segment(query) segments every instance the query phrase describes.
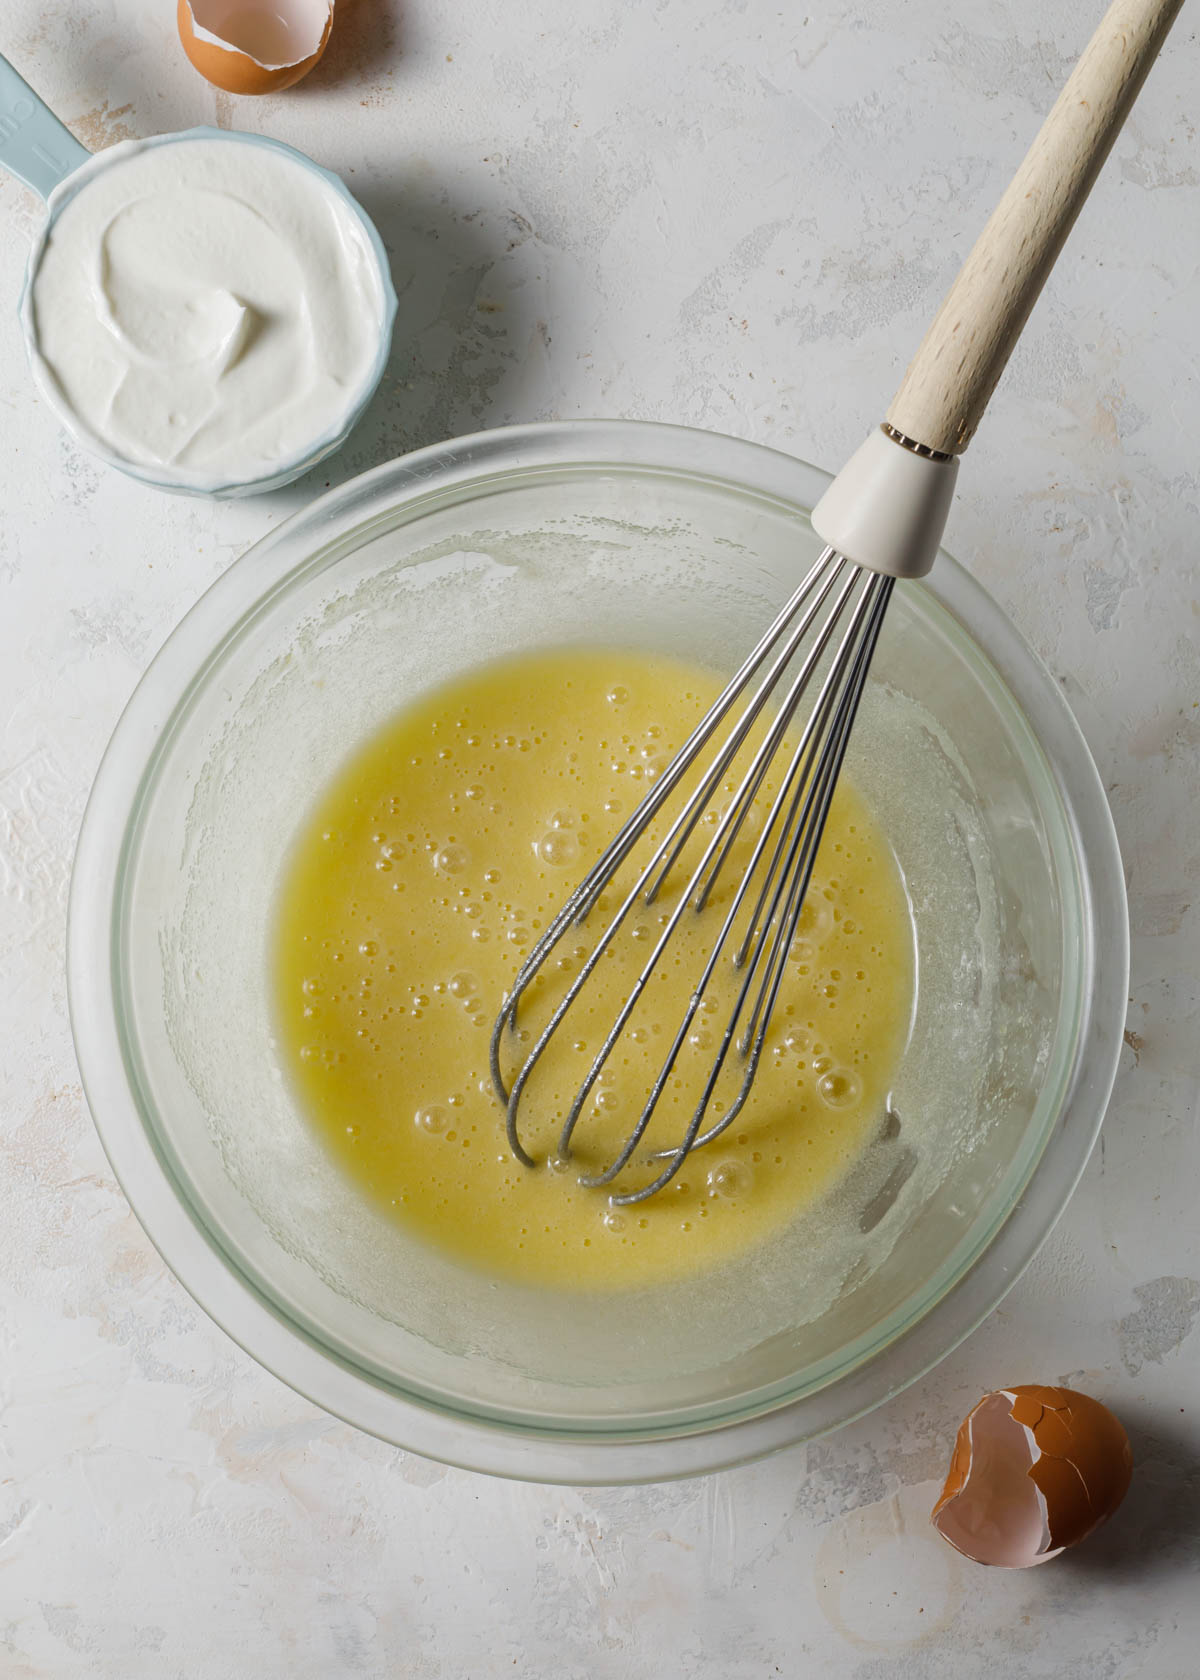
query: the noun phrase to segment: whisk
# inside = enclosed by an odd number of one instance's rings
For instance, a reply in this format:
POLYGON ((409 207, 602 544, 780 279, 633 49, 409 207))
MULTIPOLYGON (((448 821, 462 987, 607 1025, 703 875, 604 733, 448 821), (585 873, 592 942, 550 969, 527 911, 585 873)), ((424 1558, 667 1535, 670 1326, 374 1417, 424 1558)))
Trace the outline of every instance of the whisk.
POLYGON ((542 1059, 626 925, 646 906, 660 903, 669 878, 677 876, 675 901, 561 1121, 556 1163, 568 1164, 579 1119, 686 915, 711 914, 714 934, 682 1017, 626 1140, 603 1168, 580 1176, 586 1187, 613 1187, 631 1163, 650 1168, 649 1182, 609 1191, 612 1205, 639 1203, 663 1189, 693 1151, 713 1142, 739 1117, 750 1095, 810 885, 825 823, 896 580, 921 578, 932 566, 951 503, 960 456, 971 439, 1019 334, 1183 0, 1115 0, 942 303, 880 428, 858 450, 812 511, 812 526, 826 547, 714 704, 555 916, 523 962, 493 1026, 491 1077, 505 1108, 509 1147, 522 1164, 536 1164, 522 1141, 522 1107, 542 1059), (686 1128, 668 1147, 639 1152, 713 981, 732 977, 732 1000, 686 1128), (565 937, 588 923, 635 854, 634 874, 579 968, 536 1033, 517 1035, 518 1018, 533 986, 548 987, 547 961, 565 937), (721 919, 712 899, 757 800, 771 788, 766 814, 721 919), (697 830, 741 753, 749 761, 696 860, 697 830), (520 1049, 511 1079, 504 1071, 506 1045, 520 1049), (732 1100, 716 1106, 715 1093, 735 1079, 732 1100), (638 847, 656 838, 646 862, 638 847))

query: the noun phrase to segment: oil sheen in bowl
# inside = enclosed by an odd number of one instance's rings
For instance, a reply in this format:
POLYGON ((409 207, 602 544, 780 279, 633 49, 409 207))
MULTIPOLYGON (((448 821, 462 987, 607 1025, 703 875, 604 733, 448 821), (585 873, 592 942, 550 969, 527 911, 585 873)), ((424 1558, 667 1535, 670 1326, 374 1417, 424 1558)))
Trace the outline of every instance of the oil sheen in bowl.
MULTIPOLYGON (((414 1231, 465 1261, 520 1281, 560 1288, 640 1287, 706 1269, 762 1242, 831 1188, 887 1120, 887 1097, 912 1009, 911 930, 896 861, 859 795, 845 782, 833 808, 750 1100, 726 1135, 693 1155, 666 1190, 642 1204, 610 1209, 605 1193, 577 1182, 615 1157, 658 1073, 777 789, 766 781, 704 916, 685 916, 586 1104, 568 1162, 555 1155, 558 1127, 688 878, 688 867, 623 932, 543 1057, 530 1088, 537 1168, 524 1167, 510 1154, 487 1060, 493 1018, 519 964, 566 896, 718 695, 721 682, 708 670, 658 655, 574 648, 497 662, 436 691, 403 712, 350 760, 318 803, 291 862, 281 897, 276 983, 283 1052, 307 1113, 357 1183, 414 1231)), ((643 1144, 667 1147, 684 1134, 727 1019, 738 977, 727 961, 708 990, 643 1144)), ((596 942, 608 900, 618 903, 640 867, 637 851, 598 909, 553 958, 549 985, 517 1024, 525 1048, 596 942)), ((716 1090, 717 1116, 736 1095, 743 1071, 734 1056, 716 1090)), ((691 847, 698 855, 736 781, 731 773, 691 847)))

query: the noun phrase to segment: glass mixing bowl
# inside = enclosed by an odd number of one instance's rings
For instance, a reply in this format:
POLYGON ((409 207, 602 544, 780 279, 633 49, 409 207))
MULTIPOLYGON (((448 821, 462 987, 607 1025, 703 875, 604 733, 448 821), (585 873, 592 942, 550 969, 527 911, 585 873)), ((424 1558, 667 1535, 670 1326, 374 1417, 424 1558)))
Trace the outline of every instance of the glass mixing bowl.
POLYGON ((727 668, 752 641, 818 548, 806 515, 828 480, 813 468, 745 441, 653 425, 601 422, 522 427, 451 442, 386 465, 317 500, 234 565, 187 616, 152 664, 116 729, 83 820, 71 895, 68 981, 76 1046, 91 1109, 117 1175, 151 1239, 198 1302, 254 1357, 327 1410, 398 1445, 469 1467, 526 1478, 601 1483, 696 1474, 829 1430, 883 1401, 942 1357, 997 1304, 1053 1225, 1090 1153, 1115 1073, 1127 992, 1127 924, 1119 851, 1097 773, 1057 687, 985 593, 945 555, 926 584, 897 588, 853 744, 852 773, 886 827, 912 901, 919 979, 911 1036, 891 1094, 895 1114, 828 1202, 760 1251, 696 1282, 591 1299, 490 1280, 424 1248, 360 1200, 305 1124, 275 1056, 265 967, 279 863, 315 794, 352 746, 423 688, 503 651, 576 642, 652 647, 727 668))

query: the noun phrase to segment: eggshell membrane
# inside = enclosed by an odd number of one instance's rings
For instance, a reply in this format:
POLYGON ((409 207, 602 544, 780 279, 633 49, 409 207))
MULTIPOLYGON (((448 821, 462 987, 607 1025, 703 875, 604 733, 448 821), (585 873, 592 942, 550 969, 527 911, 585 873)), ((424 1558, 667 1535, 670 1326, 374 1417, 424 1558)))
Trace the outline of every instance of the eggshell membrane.
POLYGON ((977 1561, 1001 1567, 1024 1567, 1047 1561, 1084 1538, 1114 1513, 1128 1489, 1132 1473, 1132 1453, 1123 1427, 1106 1406, 1086 1395, 1063 1387, 1021 1385, 986 1395, 959 1428, 944 1488, 932 1512, 933 1523, 952 1545, 977 1561))
POLYGON ((333 22, 334 0, 325 3, 323 27, 319 28, 322 10, 320 0, 277 1, 269 8, 262 7, 262 0, 246 0, 240 9, 232 1, 213 10, 200 0, 177 0, 177 26, 183 50, 195 69, 211 84, 236 95, 253 96, 285 90, 307 75, 323 55, 333 22), (263 64, 248 51, 241 50, 231 41, 226 41, 222 29, 234 35, 239 22, 267 8, 271 13, 288 15, 299 25, 310 15, 316 20, 311 32, 316 48, 295 63, 278 65, 263 64))

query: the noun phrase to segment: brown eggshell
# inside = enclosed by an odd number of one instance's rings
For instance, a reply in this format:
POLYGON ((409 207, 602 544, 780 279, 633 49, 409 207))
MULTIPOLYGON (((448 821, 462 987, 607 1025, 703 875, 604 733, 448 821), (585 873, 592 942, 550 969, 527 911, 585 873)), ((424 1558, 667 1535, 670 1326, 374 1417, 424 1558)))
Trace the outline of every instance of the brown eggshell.
POLYGON ((1010 1391, 1014 1396, 1010 1415, 1031 1430, 1042 1455, 1028 1472, 1045 1497, 1052 1546, 1065 1548, 1076 1544, 1111 1516, 1128 1492, 1133 1470, 1132 1452, 1124 1427, 1106 1406, 1083 1393, 1066 1388, 1025 1385, 1010 1391))
POLYGON ((932 1512, 932 1521, 946 1540, 975 1561, 1002 1567, 1024 1567, 1045 1561, 1086 1537, 1115 1511, 1127 1491, 1132 1473, 1132 1453, 1123 1427, 1107 1408, 1087 1395, 1061 1387, 1020 1385, 984 1396, 959 1428, 944 1488, 932 1512))
POLYGON ((183 50, 195 69, 211 84, 230 93, 243 96, 254 96, 282 91, 302 79, 317 63, 325 50, 333 20, 334 4, 330 1, 326 23, 315 51, 295 64, 271 67, 262 65, 250 53, 216 45, 198 35, 191 0, 177 0, 177 26, 183 50))

